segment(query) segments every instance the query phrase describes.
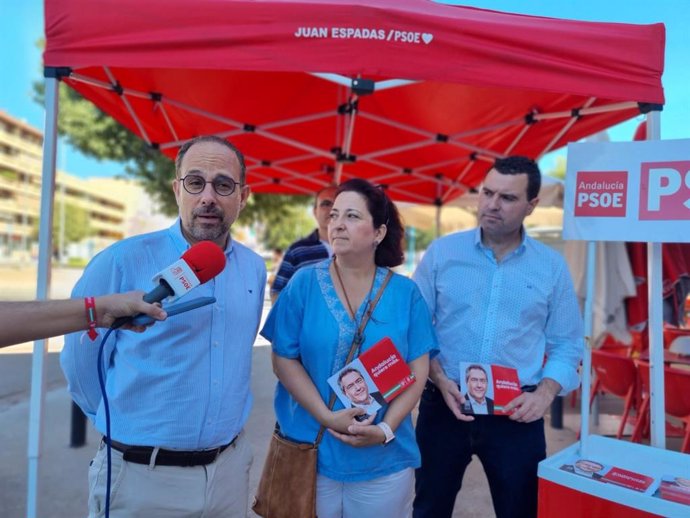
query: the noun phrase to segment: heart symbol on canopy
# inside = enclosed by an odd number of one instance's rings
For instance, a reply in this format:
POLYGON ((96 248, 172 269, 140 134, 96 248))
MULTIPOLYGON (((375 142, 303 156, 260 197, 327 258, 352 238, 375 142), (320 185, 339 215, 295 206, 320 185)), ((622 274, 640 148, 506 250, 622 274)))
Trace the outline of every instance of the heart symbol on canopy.
POLYGON ((427 33, 423 33, 422 36, 422 40, 423 40, 425 44, 429 44, 433 39, 433 34, 427 33))

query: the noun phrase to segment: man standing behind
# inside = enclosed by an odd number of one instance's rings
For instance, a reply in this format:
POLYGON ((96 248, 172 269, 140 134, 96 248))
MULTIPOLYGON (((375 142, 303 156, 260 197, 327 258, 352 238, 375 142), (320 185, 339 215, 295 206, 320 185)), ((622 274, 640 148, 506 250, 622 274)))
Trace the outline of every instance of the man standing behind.
POLYGON ((422 466, 416 473, 415 518, 450 518, 466 467, 474 454, 478 455, 486 473, 497 518, 534 518, 537 513, 537 465, 546 455, 543 415, 556 395, 563 395, 579 386, 578 366, 583 352, 583 331, 579 308, 566 264, 557 252, 527 236, 523 226, 524 219, 537 205, 541 180, 538 166, 530 159, 515 156, 497 160, 485 179, 479 198, 479 228, 446 236, 433 242, 413 275, 433 315, 441 352, 430 364, 430 381, 422 396, 417 427, 417 437, 422 456, 422 466), (468 416, 461 411, 465 399, 458 387, 460 361, 502 365, 517 369, 523 392, 504 408, 509 416, 468 416))
POLYGON ((480 365, 476 364, 472 364, 466 368, 465 378, 468 391, 465 395, 465 402, 462 408, 463 414, 493 414, 494 410, 494 403, 492 399, 486 396, 488 385, 488 377, 484 368, 480 365))
MULTIPOLYGON (((214 136, 203 136, 185 143, 178 152, 173 188, 179 209, 179 219, 168 229, 122 240, 93 258, 73 291, 73 297, 119 292, 150 286, 152 276, 178 259, 190 245, 210 239, 223 249, 228 263, 218 276, 197 288, 188 297, 213 296, 218 301, 152 327, 142 336, 117 331, 109 338, 104 351, 107 394, 111 418, 113 489, 110 514, 113 518, 137 516, 173 518, 191 516, 246 518, 248 499, 248 475, 253 456, 247 439, 241 434, 251 407, 250 380, 252 350, 262 311, 266 272, 262 258, 230 237, 230 229, 249 198, 243 155, 230 143, 214 136)), ((97 345, 84 336, 69 335, 60 358, 73 398, 102 434, 106 431, 105 412, 97 377, 97 345)), ((103 442, 89 468, 89 517, 95 517, 104 511, 106 456, 103 442)))
POLYGON ((328 241, 328 226, 331 208, 335 197, 336 187, 331 185, 324 188, 317 193, 314 201, 313 214, 318 226, 310 235, 296 241, 287 249, 271 287, 270 294, 273 304, 281 291, 299 268, 328 258, 333 254, 328 241))

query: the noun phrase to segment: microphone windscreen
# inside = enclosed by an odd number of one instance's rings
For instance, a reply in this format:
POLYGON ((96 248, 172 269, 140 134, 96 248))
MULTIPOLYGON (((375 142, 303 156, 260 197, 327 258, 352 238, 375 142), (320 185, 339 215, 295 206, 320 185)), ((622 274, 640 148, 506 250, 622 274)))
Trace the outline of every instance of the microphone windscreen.
POLYGON ((186 262, 193 271, 201 284, 205 283, 217 275, 224 269, 226 262, 226 258, 222 249, 217 245, 211 241, 200 241, 192 246, 182 255, 182 259, 186 262))

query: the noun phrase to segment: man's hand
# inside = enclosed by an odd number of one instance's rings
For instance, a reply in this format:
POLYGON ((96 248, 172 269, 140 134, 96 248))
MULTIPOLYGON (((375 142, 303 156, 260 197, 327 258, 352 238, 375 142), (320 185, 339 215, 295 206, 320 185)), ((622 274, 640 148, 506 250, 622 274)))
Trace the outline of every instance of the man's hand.
POLYGON ((441 393, 446 404, 457 419, 468 422, 474 420, 473 416, 463 414, 461 410, 462 406, 465 402, 465 398, 461 393, 458 387, 457 383, 447 377, 440 363, 437 359, 432 359, 429 364, 429 377, 435 386, 441 393))
POLYGON ((452 380, 446 377, 437 387, 437 388, 441 393, 447 406, 458 420, 469 422, 474 420, 473 416, 461 413, 462 406, 465 402, 465 398, 461 393, 456 383, 452 380))
MULTIPOLYGON (((143 301, 144 291, 133 291, 131 292, 104 296, 96 298, 96 305, 97 321, 98 327, 110 327, 117 318, 122 317, 131 317, 143 313, 157 320, 164 320, 167 316, 164 310, 158 304, 150 304, 143 301)), ((126 324, 121 328, 139 332, 146 330, 146 326, 134 326, 130 324, 126 324)))
POLYGON ((554 399, 561 389, 560 384, 554 380, 549 378, 544 378, 539 384, 534 392, 525 392, 511 401, 504 409, 511 419, 515 421, 527 423, 535 421, 543 417, 546 411, 554 399))
POLYGON ((373 415, 361 423, 353 424, 348 427, 347 433, 339 433, 329 428, 328 432, 341 441, 349 445, 356 447, 362 447, 374 445, 381 445, 385 440, 385 435, 381 428, 373 424, 374 417, 373 415))

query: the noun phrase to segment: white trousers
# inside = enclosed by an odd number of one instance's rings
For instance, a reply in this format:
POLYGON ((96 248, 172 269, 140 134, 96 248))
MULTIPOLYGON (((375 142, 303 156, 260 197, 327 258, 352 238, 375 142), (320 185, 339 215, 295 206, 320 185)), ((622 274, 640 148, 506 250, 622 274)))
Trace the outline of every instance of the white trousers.
MULTIPOLYGON (((250 444, 242 432, 231 447, 227 448, 214 462, 205 466, 184 467, 168 466, 151 466, 122 461, 122 453, 112 449, 112 478, 110 504, 110 517, 118 518, 246 518, 248 509, 249 473, 253 458, 250 444)), ((102 446, 91 463, 89 470, 89 518, 104 517, 107 460, 106 447, 102 446)))
POLYGON ((333 480, 321 475, 317 475, 317 517, 322 518, 410 518, 412 514, 412 507, 414 496, 414 471, 411 467, 390 475, 363 482, 341 482, 333 480))

